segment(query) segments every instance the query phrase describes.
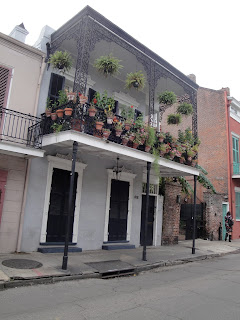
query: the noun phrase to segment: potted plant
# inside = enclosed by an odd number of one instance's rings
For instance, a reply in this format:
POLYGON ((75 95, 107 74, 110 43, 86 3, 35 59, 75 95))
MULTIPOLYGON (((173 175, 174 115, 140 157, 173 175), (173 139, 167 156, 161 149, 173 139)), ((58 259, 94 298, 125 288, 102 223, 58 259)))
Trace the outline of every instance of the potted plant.
POLYGON ((135 110, 133 106, 129 107, 124 107, 121 113, 121 115, 124 119, 125 117, 125 130, 129 131, 131 128, 134 121, 135 110))
POLYGON ((73 103, 76 103, 76 93, 74 92, 67 92, 67 95, 66 93, 68 101, 73 101, 73 103))
POLYGON ((167 124, 169 125, 173 124, 177 124, 177 125, 181 123, 182 119, 181 115, 177 113, 178 114, 169 114, 167 118, 167 124))
POLYGON ((156 140, 155 129, 153 127, 149 126, 146 129, 147 135, 145 143, 145 151, 147 152, 151 151, 150 150, 154 145, 156 140))
POLYGON ((79 98, 79 100, 80 104, 84 104, 88 101, 88 97, 86 96, 85 96, 79 92, 78 94, 79 98))
POLYGON ((98 113, 95 118, 96 122, 95 123, 96 130, 102 130, 102 128, 104 124, 102 120, 101 114, 98 113))
POLYGON ((52 105, 52 102, 48 96, 46 103, 46 107, 45 111, 46 117, 50 117, 51 115, 52 107, 51 103, 52 105))
POLYGON ((111 132, 111 130, 106 128, 103 128, 102 131, 103 135, 103 139, 106 140, 107 140, 111 132))
POLYGON ((193 157, 195 156, 195 152, 191 150, 187 150, 187 159, 190 163, 191 162, 193 157))
POLYGON ((73 62, 70 54, 66 51, 56 51, 55 53, 50 55, 50 57, 48 61, 53 67, 54 69, 58 69, 61 71, 59 72, 65 73, 65 72, 70 70, 72 66, 73 62))
POLYGON ((67 94, 65 90, 60 90, 58 93, 58 105, 61 106, 67 104, 69 100, 68 99, 67 94))
POLYGON ((50 127, 52 128, 54 133, 59 133, 62 129, 63 125, 61 124, 55 123, 50 127))
POLYGON ((166 144, 160 144, 160 147, 159 145, 158 149, 160 156, 164 157, 163 156, 168 152, 168 145, 166 144))
POLYGON ((125 82, 125 86, 127 89, 131 89, 133 87, 137 89, 143 89, 145 85, 145 78, 141 70, 137 72, 127 74, 127 77, 125 82))
POLYGON ((123 130, 124 123, 120 121, 119 122, 115 122, 114 125, 115 129, 115 133, 117 137, 120 137, 123 130))
POLYGON ((171 105, 176 102, 177 98, 174 92, 168 91, 164 91, 164 92, 158 95, 158 98, 159 104, 171 105))
POLYGON ((129 139, 129 135, 127 134, 126 134, 122 136, 122 143, 125 147, 128 143, 129 139))
POLYGON ((177 113, 188 116, 192 114, 193 113, 193 109, 192 104, 187 103, 184 103, 180 104, 177 108, 177 113))
POLYGON ((56 110, 57 106, 57 102, 55 101, 52 105, 51 119, 54 121, 57 119, 57 114, 55 110, 56 110))
POLYGON ((141 143, 141 139, 139 135, 137 134, 135 134, 135 137, 133 141, 133 148, 135 149, 139 148, 138 147, 141 143))
POLYGON ((64 110, 66 116, 71 116, 73 111, 73 108, 69 107, 66 107, 64 110))
POLYGON ((119 73, 119 69, 123 68, 122 64, 121 66, 120 63, 122 61, 112 56, 112 54, 110 54, 106 56, 101 56, 101 57, 95 60, 94 67, 101 73, 106 77, 109 75, 113 75, 117 73, 119 73))

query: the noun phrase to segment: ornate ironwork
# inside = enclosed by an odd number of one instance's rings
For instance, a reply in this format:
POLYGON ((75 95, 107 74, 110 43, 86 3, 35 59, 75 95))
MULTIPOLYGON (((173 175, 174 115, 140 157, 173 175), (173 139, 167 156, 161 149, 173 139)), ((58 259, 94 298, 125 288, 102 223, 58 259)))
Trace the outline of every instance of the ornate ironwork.
POLYGON ((19 112, 10 109, 0 108, 0 140, 1 140, 24 145, 31 147, 37 148, 41 148, 42 142, 42 137, 41 133, 40 124, 41 119, 36 117, 19 112))

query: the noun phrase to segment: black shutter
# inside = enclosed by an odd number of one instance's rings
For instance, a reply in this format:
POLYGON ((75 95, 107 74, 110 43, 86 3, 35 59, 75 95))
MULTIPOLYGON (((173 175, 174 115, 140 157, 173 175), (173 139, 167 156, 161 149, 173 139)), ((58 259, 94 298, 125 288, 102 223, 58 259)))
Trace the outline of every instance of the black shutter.
POLYGON ((89 104, 93 99, 96 92, 96 91, 90 88, 89 87, 88 101, 89 104))
POLYGON ((58 99, 59 95, 59 91, 63 89, 64 87, 65 81, 65 77, 61 76, 57 74, 52 73, 51 76, 49 89, 49 93, 48 96, 52 102, 53 103, 58 99))

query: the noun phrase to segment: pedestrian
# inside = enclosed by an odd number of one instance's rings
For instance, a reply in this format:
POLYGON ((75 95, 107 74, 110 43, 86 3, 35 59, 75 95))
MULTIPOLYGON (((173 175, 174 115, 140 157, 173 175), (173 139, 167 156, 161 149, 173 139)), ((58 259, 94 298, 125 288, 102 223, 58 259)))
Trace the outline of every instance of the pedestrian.
POLYGON ((225 217, 225 223, 226 233, 225 240, 226 242, 229 235, 229 242, 231 242, 232 235, 232 231, 234 222, 234 220, 231 215, 230 211, 228 211, 225 217))

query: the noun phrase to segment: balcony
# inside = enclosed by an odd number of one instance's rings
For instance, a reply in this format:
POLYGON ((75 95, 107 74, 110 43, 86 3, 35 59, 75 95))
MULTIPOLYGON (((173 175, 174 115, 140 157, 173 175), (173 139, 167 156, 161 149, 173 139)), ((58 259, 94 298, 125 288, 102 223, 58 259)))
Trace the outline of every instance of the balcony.
MULTIPOLYGON (((83 104, 70 102, 67 104, 56 108, 52 110, 51 114, 42 114, 42 118, 38 131, 42 136, 42 145, 48 154, 65 151, 71 153, 72 144, 73 140, 78 142, 82 151, 114 159, 116 155, 120 156, 122 161, 131 161, 143 165, 147 162, 154 162, 156 158, 147 148, 146 139, 146 128, 137 128, 136 123, 129 128, 124 118, 118 115, 114 115, 112 122, 108 120, 104 109, 96 108, 96 115, 91 114, 91 106, 87 103, 83 104), (71 110, 71 115, 66 114, 66 108, 71 110), (97 127, 97 122, 102 122, 103 127, 97 127), (117 128, 122 126, 122 130, 118 131, 117 128)), ((193 161, 189 161, 187 155, 186 150, 181 153, 176 152, 176 146, 172 145, 166 141, 160 142, 156 135, 154 149, 157 150, 160 145, 166 145, 168 149, 158 157, 158 162, 160 166, 160 171, 162 176, 198 175, 198 171, 194 167, 193 161)))
POLYGON ((41 149, 42 141, 42 136, 39 132, 40 128, 39 124, 41 119, 40 119, 29 114, 25 114, 18 111, 2 108, 0 110, 0 153, 9 154, 19 156, 32 156, 43 157, 44 153, 41 149))

